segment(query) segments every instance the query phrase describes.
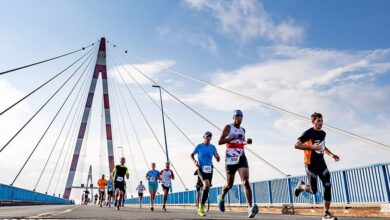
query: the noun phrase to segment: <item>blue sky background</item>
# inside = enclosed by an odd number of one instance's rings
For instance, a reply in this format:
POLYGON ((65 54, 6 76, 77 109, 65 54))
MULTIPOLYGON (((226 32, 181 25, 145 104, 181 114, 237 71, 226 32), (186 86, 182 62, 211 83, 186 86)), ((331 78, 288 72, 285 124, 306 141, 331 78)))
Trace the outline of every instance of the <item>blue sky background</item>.
MULTIPOLYGON (((5 70, 67 52, 95 42, 103 35, 120 49, 108 48, 108 56, 123 54, 124 48, 133 54, 173 67, 186 73, 307 116, 314 111, 323 111, 327 123, 388 144, 390 101, 388 95, 390 91, 390 1, 272 1, 203 1, 199 0, 177 1, 77 1, 1 1, 0 14, 0 71, 5 70)), ((139 65, 143 70, 221 127, 230 122, 232 109, 243 108, 245 115, 245 126, 258 145, 252 148, 286 172, 293 174, 303 174, 302 153, 292 149, 297 136, 310 125, 300 121, 238 98, 176 76, 166 70, 127 56, 127 61, 119 62, 122 68, 129 62, 139 65)), ((76 59, 80 53, 57 61, 5 75, 0 76, 0 105, 2 110, 15 100, 34 88, 76 59)), ((336 146, 334 150, 344 159, 337 164, 328 159, 330 168, 339 169, 388 161, 389 152, 328 131, 328 142, 336 146)), ((9 148, 0 154, 1 168, 19 167, 40 134, 65 96, 67 89, 46 108, 31 127, 26 129, 9 148), (16 161, 7 159, 16 154, 21 157, 16 161)), ((65 79, 64 75, 33 96, 24 104, 15 108, 16 113, 0 116, 1 137, 0 143, 4 143, 65 79)), ((166 98, 166 112, 174 117, 195 143, 200 142, 202 131, 211 130, 219 137, 218 132, 171 99, 166 98)), ((181 175, 185 177, 187 186, 193 186, 192 167, 189 158, 192 148, 168 123, 168 141, 171 147, 172 161, 182 168, 181 175)), ((100 126, 101 90, 98 86, 91 119, 91 127, 86 152, 86 164, 93 164, 95 175, 101 174, 98 163, 100 126)), ((65 116, 61 114, 55 127, 42 144, 18 184, 23 187, 32 188, 28 179, 39 173, 55 135, 65 116)), ((155 143, 130 98, 129 94, 125 95, 145 144, 148 157, 162 165, 163 155, 152 153, 158 150, 155 143)), ((132 83, 128 83, 135 91, 153 123, 158 135, 162 137, 160 114, 132 83)), ((253 157, 251 167, 262 167, 261 172, 252 174, 252 181, 280 177, 253 157)), ((0 182, 8 183, 17 171, 7 169, 0 182)), ((145 88, 157 100, 156 92, 144 81, 145 88)), ((128 130, 134 150, 138 147, 132 132, 128 130)), ((140 176, 146 171, 146 166, 137 170, 140 176)), ((118 132, 114 131, 114 143, 119 139, 118 132)), ((175 190, 181 190, 182 186, 177 181, 175 190)), ((216 178, 216 185, 222 185, 222 179, 216 178)), ((124 83, 118 83, 125 93, 124 83)), ((113 64, 109 59, 109 67, 112 71, 113 64)), ((120 112, 113 107, 113 115, 120 112)), ((137 164, 144 163, 138 156, 137 164)), ((118 74, 111 79, 118 80, 118 74)), ((51 161, 48 168, 54 168, 51 161)), ((133 179, 133 185, 139 180, 133 179)), ((44 181, 49 180, 45 174, 44 181)))

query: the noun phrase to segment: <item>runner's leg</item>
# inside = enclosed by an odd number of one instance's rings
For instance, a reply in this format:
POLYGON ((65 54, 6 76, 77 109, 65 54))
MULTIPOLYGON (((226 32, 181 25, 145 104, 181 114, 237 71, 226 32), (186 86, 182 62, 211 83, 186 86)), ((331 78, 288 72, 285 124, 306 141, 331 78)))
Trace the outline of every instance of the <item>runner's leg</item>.
POLYGON ((241 167, 243 168, 239 168, 238 172, 240 176, 242 183, 244 187, 244 191, 246 195, 247 200, 250 207, 252 207, 252 192, 250 187, 249 178, 249 168, 247 168, 241 167))
POLYGON ((223 200, 230 189, 231 189, 234 183, 235 173, 231 174, 227 174, 227 184, 223 187, 221 197, 223 200))

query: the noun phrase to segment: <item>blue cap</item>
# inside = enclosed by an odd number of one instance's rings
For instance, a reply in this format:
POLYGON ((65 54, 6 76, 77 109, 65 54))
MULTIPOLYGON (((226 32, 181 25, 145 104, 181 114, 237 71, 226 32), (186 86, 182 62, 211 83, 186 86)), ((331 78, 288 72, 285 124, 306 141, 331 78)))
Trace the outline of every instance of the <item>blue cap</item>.
POLYGON ((233 113, 233 118, 237 116, 243 116, 243 114, 241 110, 235 110, 233 113))
POLYGON ((208 136, 212 136, 212 133, 210 131, 206 131, 203 136, 204 137, 208 136))

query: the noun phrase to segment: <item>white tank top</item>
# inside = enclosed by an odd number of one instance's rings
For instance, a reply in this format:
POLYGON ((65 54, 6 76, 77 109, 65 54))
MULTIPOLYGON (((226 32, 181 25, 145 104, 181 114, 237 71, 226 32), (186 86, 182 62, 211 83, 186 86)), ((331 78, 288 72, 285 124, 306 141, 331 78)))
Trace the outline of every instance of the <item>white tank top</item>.
POLYGON ((242 127, 238 128, 237 128, 232 124, 230 124, 230 130, 228 136, 225 138, 228 138, 232 136, 235 136, 241 134, 242 136, 242 138, 241 139, 237 139, 233 140, 226 144, 227 148, 235 148, 244 149, 245 133, 244 129, 242 127))
POLYGON ((171 184, 171 177, 173 176, 173 172, 169 169, 165 169, 160 172, 160 173, 162 180, 162 184, 165 186, 169 187, 171 184))

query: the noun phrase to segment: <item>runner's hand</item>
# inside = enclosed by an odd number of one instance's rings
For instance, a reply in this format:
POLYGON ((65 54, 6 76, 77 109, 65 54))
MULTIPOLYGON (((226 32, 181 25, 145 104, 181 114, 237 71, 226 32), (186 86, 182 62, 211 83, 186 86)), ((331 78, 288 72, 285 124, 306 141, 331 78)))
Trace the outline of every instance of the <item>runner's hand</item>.
POLYGON ((199 168, 200 166, 198 161, 196 161, 195 164, 195 166, 199 168))
POLYGON ((250 138, 247 139, 247 144, 252 144, 252 139, 250 138))
POLYGON ((339 156, 335 155, 332 156, 332 158, 336 161, 334 162, 338 162, 340 160, 339 156))
POLYGON ((322 149, 322 147, 318 144, 317 143, 313 144, 310 148, 312 149, 310 150, 314 150, 321 151, 322 149))

